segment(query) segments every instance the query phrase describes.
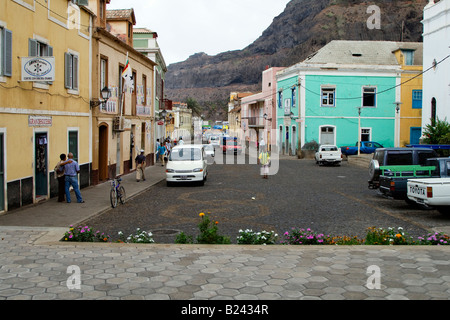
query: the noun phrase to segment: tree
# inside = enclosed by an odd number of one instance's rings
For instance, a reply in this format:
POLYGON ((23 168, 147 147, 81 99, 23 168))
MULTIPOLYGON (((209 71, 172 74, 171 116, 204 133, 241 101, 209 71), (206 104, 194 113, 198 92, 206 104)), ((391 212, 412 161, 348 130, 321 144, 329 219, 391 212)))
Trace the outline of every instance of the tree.
POLYGON ((199 116, 201 115, 202 109, 202 108, 198 102, 194 98, 188 97, 186 100, 187 107, 192 110, 193 115, 195 114, 199 116))
POLYGON ((441 120, 438 118, 435 122, 433 127, 433 124, 429 124, 425 126, 423 134, 424 137, 423 142, 426 144, 446 144, 450 143, 450 124, 445 120, 441 120))

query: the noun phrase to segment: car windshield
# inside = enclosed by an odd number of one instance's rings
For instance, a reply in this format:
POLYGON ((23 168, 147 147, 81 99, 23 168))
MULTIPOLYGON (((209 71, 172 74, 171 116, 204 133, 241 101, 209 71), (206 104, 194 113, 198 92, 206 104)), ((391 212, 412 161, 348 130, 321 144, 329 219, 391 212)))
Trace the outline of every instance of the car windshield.
POLYGON ((335 146, 328 146, 326 147, 322 147, 321 150, 324 151, 338 151, 337 147, 335 146))
POLYGON ((176 149, 171 151, 169 159, 171 161, 196 161, 201 160, 201 149, 197 148, 179 148, 181 149, 176 149))

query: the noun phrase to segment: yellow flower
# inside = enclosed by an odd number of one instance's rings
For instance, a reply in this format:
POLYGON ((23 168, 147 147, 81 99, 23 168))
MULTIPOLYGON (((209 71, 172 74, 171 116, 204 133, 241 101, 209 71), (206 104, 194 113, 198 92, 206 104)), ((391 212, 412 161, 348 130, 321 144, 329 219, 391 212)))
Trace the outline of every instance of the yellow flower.
POLYGON ((198 215, 201 217, 203 217, 205 214, 203 212, 198 215))
POLYGON ((399 234, 396 234, 397 239, 398 238, 401 238, 402 236, 402 235, 398 233, 399 234))

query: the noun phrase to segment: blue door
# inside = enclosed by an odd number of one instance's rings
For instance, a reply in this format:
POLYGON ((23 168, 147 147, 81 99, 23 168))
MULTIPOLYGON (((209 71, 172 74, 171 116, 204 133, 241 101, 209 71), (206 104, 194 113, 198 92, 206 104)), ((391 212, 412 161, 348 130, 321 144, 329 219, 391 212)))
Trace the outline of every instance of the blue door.
POLYGON ((420 142, 420 138, 422 134, 422 132, 421 127, 411 127, 410 130, 410 144, 419 144, 420 142))

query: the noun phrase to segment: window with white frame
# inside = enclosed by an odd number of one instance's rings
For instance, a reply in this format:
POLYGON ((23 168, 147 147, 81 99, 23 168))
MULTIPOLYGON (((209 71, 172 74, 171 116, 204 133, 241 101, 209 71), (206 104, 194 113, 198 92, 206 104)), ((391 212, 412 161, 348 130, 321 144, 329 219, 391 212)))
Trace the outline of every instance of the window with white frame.
POLYGON ((292 87, 291 90, 291 108, 295 108, 296 106, 296 87, 292 87))
POLYGON ((362 107, 376 107, 376 93, 377 95, 376 88, 374 87, 363 87, 363 92, 362 107))
POLYGON ((78 55, 68 52, 69 53, 65 53, 65 88, 72 90, 78 90, 79 86, 78 85, 78 78, 79 60, 78 55))
POLYGON ((321 89, 321 106, 324 107, 335 107, 335 97, 336 89, 334 88, 327 88, 325 87, 321 89))

